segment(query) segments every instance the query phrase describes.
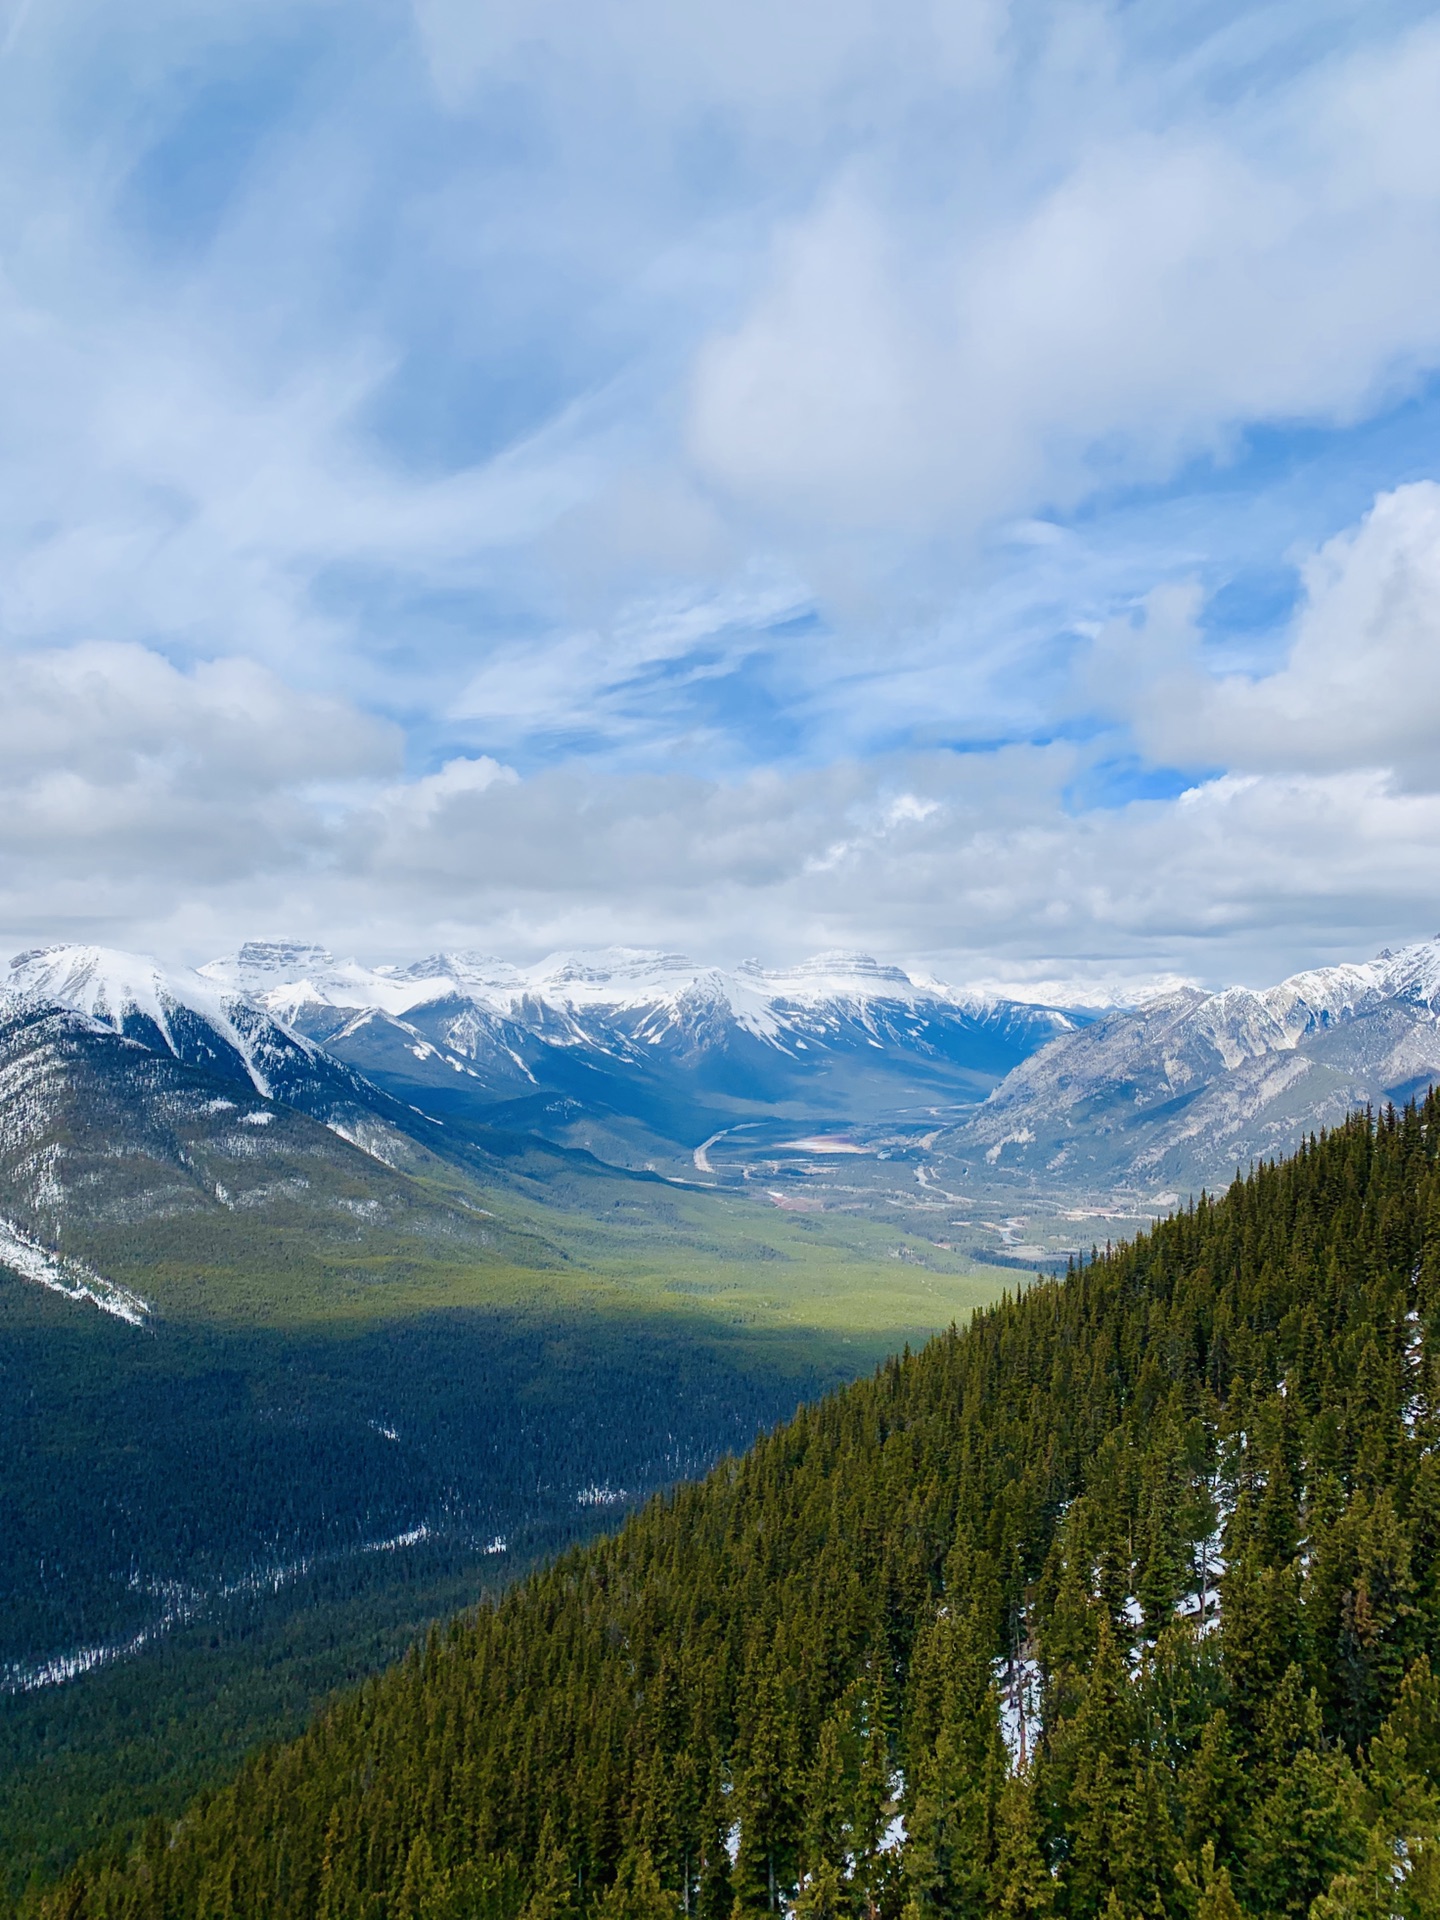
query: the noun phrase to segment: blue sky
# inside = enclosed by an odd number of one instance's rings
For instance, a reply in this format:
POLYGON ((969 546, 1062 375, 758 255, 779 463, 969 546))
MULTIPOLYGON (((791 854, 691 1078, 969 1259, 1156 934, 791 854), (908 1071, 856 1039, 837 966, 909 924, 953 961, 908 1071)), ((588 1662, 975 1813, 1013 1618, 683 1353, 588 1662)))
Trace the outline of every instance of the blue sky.
POLYGON ((0 0, 0 636, 10 693, 0 720, 0 923, 14 943, 93 937, 202 959, 250 933, 300 933, 383 957, 457 944, 520 954, 614 941, 781 959, 829 945, 860 946, 962 978, 1111 987, 1168 974, 1259 981, 1440 927, 1440 18, 1412 7, 1003 5, 1000 0, 730 0, 730 4, 161 0, 123 11, 80 0, 0 0))

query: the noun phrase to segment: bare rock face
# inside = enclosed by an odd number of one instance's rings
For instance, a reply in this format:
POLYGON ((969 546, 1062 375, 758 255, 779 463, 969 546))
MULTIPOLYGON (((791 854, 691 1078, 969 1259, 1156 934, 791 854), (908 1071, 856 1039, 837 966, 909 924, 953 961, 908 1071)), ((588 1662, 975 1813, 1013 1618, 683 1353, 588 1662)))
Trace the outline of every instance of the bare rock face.
POLYGON ((1368 963, 1308 971, 1261 992, 1234 988, 1212 994, 1186 988, 1131 1009, 1113 1010, 1085 1029, 1059 1037, 1017 1067, 967 1123, 944 1136, 943 1151, 1002 1173, 1075 1185, 1124 1183, 1191 1188, 1220 1184, 1252 1160, 1291 1152, 1308 1134, 1335 1124, 1357 1106, 1402 1102, 1440 1078, 1440 939, 1368 963))

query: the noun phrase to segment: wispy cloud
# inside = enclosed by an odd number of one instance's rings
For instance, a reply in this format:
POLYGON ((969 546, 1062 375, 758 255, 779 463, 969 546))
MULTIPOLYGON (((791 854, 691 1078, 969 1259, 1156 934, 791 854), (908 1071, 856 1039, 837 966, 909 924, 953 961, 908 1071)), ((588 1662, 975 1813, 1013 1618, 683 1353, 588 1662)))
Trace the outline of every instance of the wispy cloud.
POLYGON ((430 920, 500 943, 693 937, 733 951, 852 938, 985 971, 1026 960, 1204 972, 1427 927, 1435 798, 1436 425, 1440 425, 1440 29, 1418 9, 932 5, 933 0, 612 5, 161 1, 137 14, 82 0, 0 12, 0 635, 12 697, 0 725, 4 919, 19 938, 79 925, 198 949, 259 916, 428 944, 430 920))

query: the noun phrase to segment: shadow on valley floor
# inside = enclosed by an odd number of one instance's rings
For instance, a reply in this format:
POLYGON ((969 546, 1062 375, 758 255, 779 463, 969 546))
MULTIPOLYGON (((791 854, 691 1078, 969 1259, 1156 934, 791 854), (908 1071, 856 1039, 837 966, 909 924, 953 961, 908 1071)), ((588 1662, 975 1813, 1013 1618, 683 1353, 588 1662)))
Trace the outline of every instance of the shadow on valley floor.
POLYGON ((156 1812, 170 1812, 257 1742, 295 1729, 320 1696, 393 1658, 429 1618, 452 1611, 570 1540, 613 1522, 654 1488, 702 1471, 831 1386, 872 1366, 886 1341, 711 1324, 691 1304, 680 1314, 483 1306, 339 1327, 240 1328, 165 1321, 143 1331, 0 1275, 0 1845, 12 1888, 156 1812))

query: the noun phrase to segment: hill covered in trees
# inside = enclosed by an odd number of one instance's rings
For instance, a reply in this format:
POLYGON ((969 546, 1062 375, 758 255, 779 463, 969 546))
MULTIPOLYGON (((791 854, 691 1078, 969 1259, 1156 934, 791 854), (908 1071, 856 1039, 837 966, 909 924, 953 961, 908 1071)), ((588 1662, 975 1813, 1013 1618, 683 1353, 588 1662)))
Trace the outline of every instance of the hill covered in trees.
POLYGON ((40 1904, 56 1920, 220 1920, 221 1916, 387 1920, 760 1915, 798 1902, 801 1914, 1231 1920, 1240 1915, 1355 1920, 1440 1914, 1440 1416, 1440 1100, 1350 1124, 1054 1283, 1041 1284, 803 1413, 760 1444, 446 1629, 172 1826, 156 1823, 127 1858, 93 1862, 40 1904))

